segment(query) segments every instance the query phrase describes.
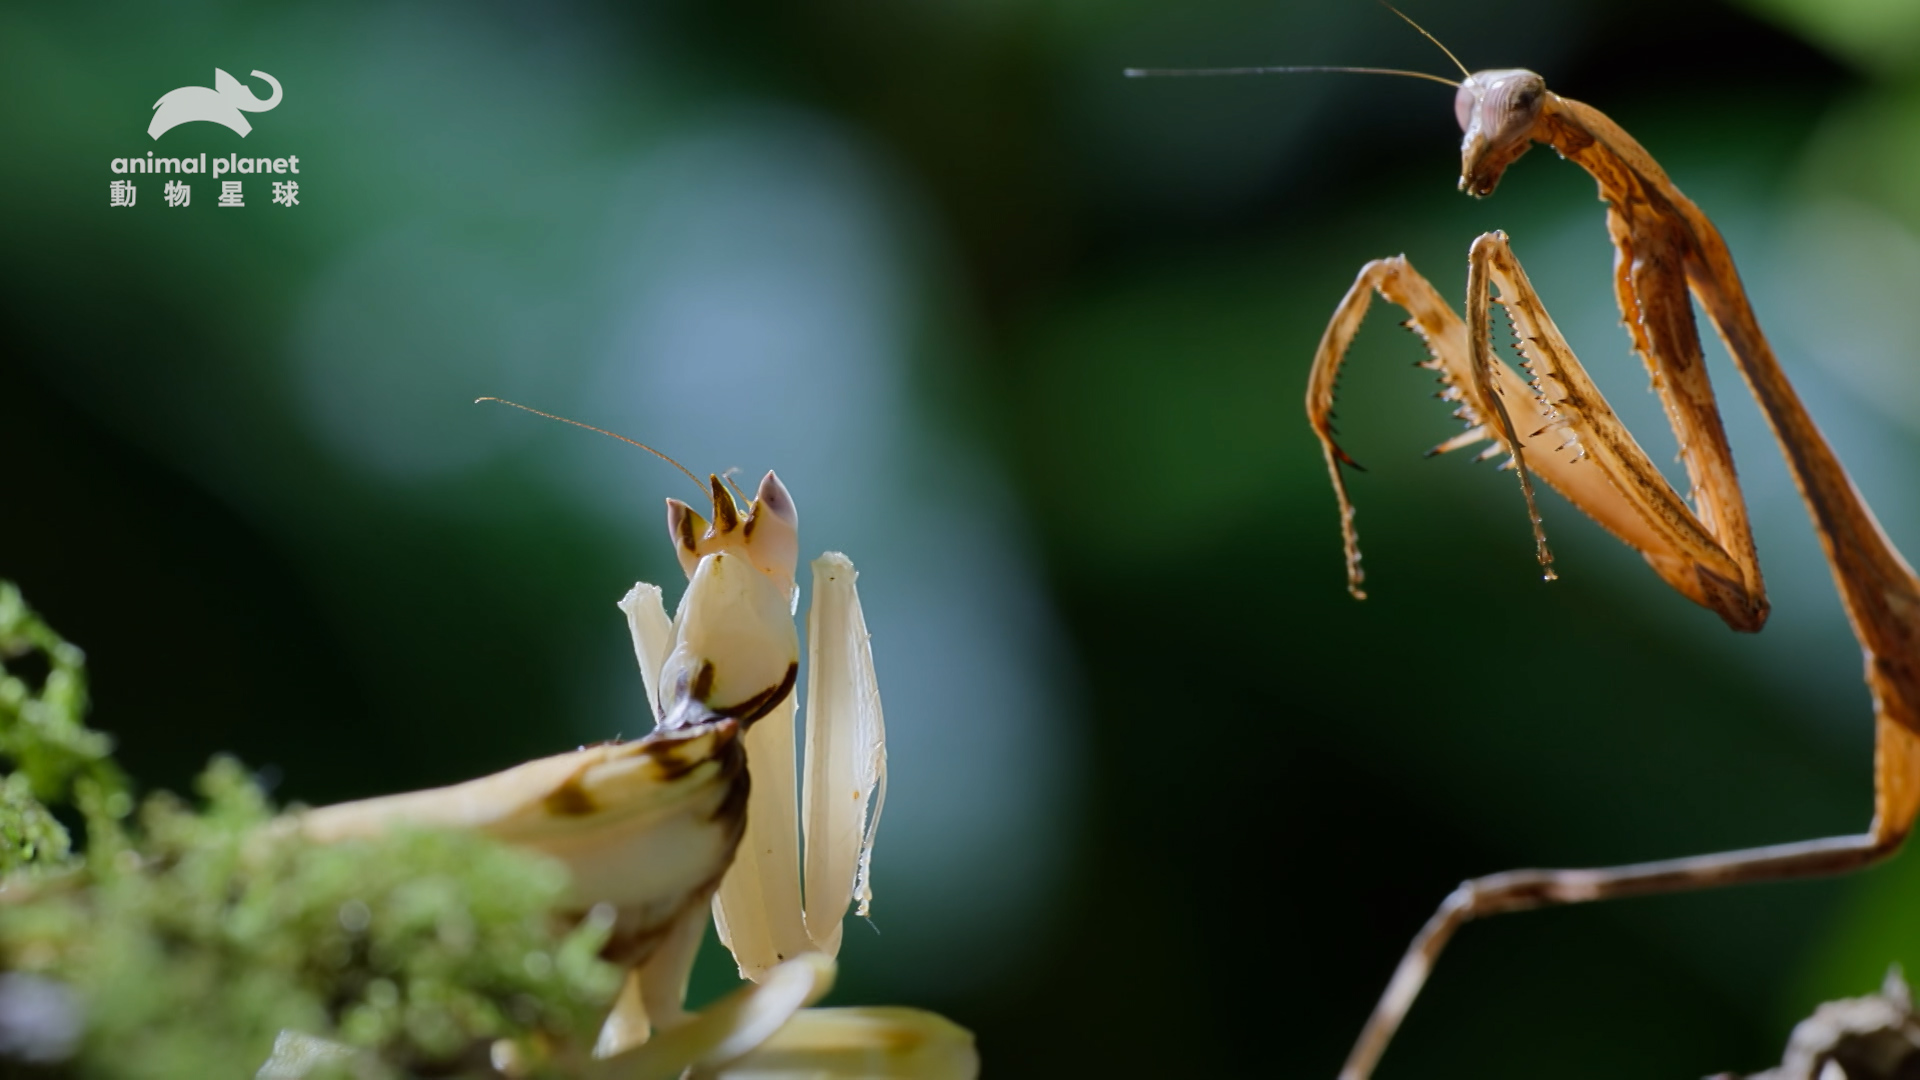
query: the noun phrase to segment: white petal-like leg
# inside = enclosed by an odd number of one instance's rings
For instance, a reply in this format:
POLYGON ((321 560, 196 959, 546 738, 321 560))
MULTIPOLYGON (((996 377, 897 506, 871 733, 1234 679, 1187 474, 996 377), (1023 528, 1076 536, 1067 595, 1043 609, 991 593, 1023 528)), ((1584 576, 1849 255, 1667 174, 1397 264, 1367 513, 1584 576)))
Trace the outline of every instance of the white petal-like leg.
POLYGON ((596 1058, 608 1057, 642 1045, 647 1042, 651 1034, 651 1022, 646 1010, 642 995, 639 969, 629 969, 626 973, 620 990, 598 1035, 593 1054, 596 1058))
POLYGON ((745 829, 733 862, 714 897, 713 910, 719 936, 735 956, 742 977, 758 981, 770 968, 813 949, 801 917, 794 727, 796 707, 792 693, 785 701, 750 727, 744 739, 751 782, 745 829))
POLYGON ((814 587, 808 619, 809 687, 806 715, 807 766, 802 815, 805 843, 806 928, 816 947, 829 955, 837 955, 845 912, 852 898, 859 898, 858 913, 865 916, 871 900, 870 857, 885 790, 886 762, 883 719, 869 637, 855 586, 857 573, 847 556, 832 551, 813 561, 814 587))
POLYGON ((700 1012, 680 1027, 662 1031, 644 1046, 594 1063, 584 1074, 590 1080, 674 1080, 690 1070, 696 1076, 707 1075, 759 1047, 805 1006, 820 999, 831 986, 835 969, 834 961, 817 953, 808 953, 768 971, 760 983, 743 987, 700 1012))
POLYGON ((690 1017, 684 1005, 692 968, 707 926, 707 912, 704 905, 689 910, 681 917, 651 959, 638 971, 640 995, 645 1011, 654 1026, 665 1029, 679 1026, 690 1017))
POLYGON ((598 745, 529 762, 507 771, 449 787, 370 799, 306 811, 288 819, 288 826, 323 844, 383 835, 397 828, 470 828, 563 861, 572 875, 572 904, 583 912, 601 902, 614 904, 620 921, 615 933, 633 953, 647 955, 685 909, 704 907, 710 888, 734 854, 736 833, 726 812, 745 764, 733 721, 721 721, 624 743, 598 745))
POLYGON ((684 1003, 691 970, 707 925, 707 905, 698 905, 682 913, 643 965, 629 971, 612 1009, 599 1034, 594 1051, 595 1057, 607 1057, 646 1043, 654 1029, 667 1030, 685 1023, 689 1019, 684 1003))
MULTIPOLYGON (((684 1020, 684 992, 705 924, 705 905, 684 913, 645 967, 630 970, 596 1043, 595 1054, 604 1057, 647 1042, 654 1026, 671 1027, 684 1020)), ((660 675, 672 646, 673 630, 659 586, 637 582, 618 604, 628 621, 637 663, 641 669, 652 719, 656 726, 664 714, 660 705, 660 675)))
POLYGON ((637 967, 603 1031, 600 1045, 608 1051, 645 1040, 656 1022, 663 1029, 682 1020, 681 1000, 715 886, 732 861, 739 837, 740 795, 747 761, 733 719, 657 732, 637 742, 599 745, 525 764, 502 773, 451 787, 320 808, 288 819, 286 824, 318 842, 342 842, 410 827, 471 828, 562 861, 572 874, 568 907, 579 912, 609 903, 615 920, 607 959, 637 967))
POLYGON ((724 1080, 973 1080, 979 1074, 979 1058, 972 1033, 936 1014, 909 1008, 867 1007, 857 1008, 804 1009, 752 1052, 713 1072, 695 1075, 724 1080))
POLYGON ((627 615, 637 660, 641 669, 654 722, 658 723, 662 716, 659 681, 664 664, 672 646, 673 632, 672 623, 665 611, 660 587, 645 583, 637 583, 617 605, 627 615))

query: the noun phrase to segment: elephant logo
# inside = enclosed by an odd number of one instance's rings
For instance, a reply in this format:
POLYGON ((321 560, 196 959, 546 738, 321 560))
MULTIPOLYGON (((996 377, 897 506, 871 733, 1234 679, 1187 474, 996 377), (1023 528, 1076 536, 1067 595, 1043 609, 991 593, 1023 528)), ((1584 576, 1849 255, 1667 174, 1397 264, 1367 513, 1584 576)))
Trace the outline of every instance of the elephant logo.
POLYGON ((265 100, 256 97, 250 88, 224 70, 215 69, 215 87, 187 86, 170 91, 156 102, 148 133, 154 139, 180 124, 197 121, 210 121, 224 125, 244 137, 251 131, 251 125, 244 113, 270 111, 282 101, 282 85, 272 76, 260 70, 251 71, 251 77, 262 80, 271 87, 271 95, 265 100))

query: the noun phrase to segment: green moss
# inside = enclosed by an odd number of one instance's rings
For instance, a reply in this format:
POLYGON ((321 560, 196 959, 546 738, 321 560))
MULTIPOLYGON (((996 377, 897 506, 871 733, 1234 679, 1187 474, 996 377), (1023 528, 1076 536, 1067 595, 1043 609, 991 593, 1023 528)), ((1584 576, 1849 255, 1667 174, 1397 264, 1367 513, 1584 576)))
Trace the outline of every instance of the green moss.
POLYGON ((82 791, 108 816, 123 816, 131 807, 125 780, 110 759, 112 741, 83 723, 88 701, 82 651, 66 642, 34 614, 13 584, 0 580, 0 756, 11 769, 0 782, 0 874, 30 865, 60 864, 69 859, 72 845, 67 832, 47 810, 48 803, 76 801, 82 791))
POLYGON ((36 652, 47 658, 49 675, 37 690, 13 674, 0 674, 0 752, 14 769, 0 785, 0 839, 9 876, 0 892, 0 969, 0 1037, 21 992, 66 1005, 78 1036, 64 1045, 50 1035, 40 1054, 59 1058, 58 1072, 85 1077, 152 1078, 252 1075, 283 1030, 304 1032, 367 1049, 353 1075, 444 1074, 482 1065, 494 1040, 517 1040, 524 1059, 558 1068, 587 1046, 617 987, 618 973, 597 959, 611 920, 591 918, 570 929, 555 913, 567 885, 559 864, 464 832, 399 832, 375 840, 328 845, 310 843, 278 823, 264 793, 235 761, 217 758, 199 781, 198 807, 164 792, 148 798, 135 814, 104 737, 84 727, 85 685, 81 655, 36 620, 11 587, 0 582, 0 662, 36 652), (77 856, 47 803, 70 805, 84 824, 84 851, 77 856))

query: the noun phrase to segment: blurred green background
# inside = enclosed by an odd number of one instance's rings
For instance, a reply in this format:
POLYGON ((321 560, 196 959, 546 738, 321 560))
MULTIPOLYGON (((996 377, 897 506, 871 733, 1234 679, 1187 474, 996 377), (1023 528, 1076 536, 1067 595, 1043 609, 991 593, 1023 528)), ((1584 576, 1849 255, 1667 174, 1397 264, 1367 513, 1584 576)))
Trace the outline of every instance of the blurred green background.
MULTIPOLYGON (((1363 335, 1340 398, 1372 600, 1345 596, 1334 503, 1298 402, 1323 320, 1366 259, 1402 252, 1455 296, 1472 236, 1504 227, 1558 319, 1657 458, 1673 450, 1612 308, 1603 213, 1584 174, 1536 151, 1482 204, 1455 193, 1458 135, 1445 89, 1393 78, 1123 81, 1123 66, 1367 64, 1447 72, 1445 58, 1373 3, 953 1, 890 5, 667 0, 659 3, 0 6, 0 570, 92 657, 100 725, 146 784, 178 788, 218 749, 239 753, 291 800, 319 802, 446 782, 648 726, 617 599, 636 578, 679 586, 659 503, 687 483, 629 447, 471 399, 495 393, 643 438, 700 470, 777 468, 797 496, 806 550, 843 549, 859 564, 892 737, 893 786, 876 860, 875 930, 851 927, 836 1001, 922 1004, 975 1029, 992 1076, 1332 1074, 1407 939, 1459 878, 1520 865, 1596 865, 1861 830, 1869 817, 1869 710, 1854 645, 1781 459, 1723 357, 1714 355, 1775 607, 1764 634, 1736 639, 1552 495, 1544 507, 1564 580, 1542 585, 1511 478, 1419 452, 1454 431, 1409 340, 1379 314, 1363 335), (133 208, 108 207, 109 160, 146 152, 300 156, 300 206, 275 206, 253 178, 244 209, 220 209, 211 176, 176 210, 147 175, 133 208), (147 139, 150 102, 221 69, 272 72, 286 96, 245 138, 204 122, 147 139)), ((1893 536, 1920 544, 1920 8, 1866 0, 1490 2, 1411 9, 1471 67, 1529 66, 1632 130, 1725 231, 1785 363, 1893 536)), ((1689 1076, 1774 1062, 1791 1023, 1823 998, 1869 991, 1890 961, 1920 964, 1920 858, 1852 878, 1501 918, 1463 933, 1385 1063, 1381 1076, 1689 1076)), ((695 992, 715 994, 732 974, 710 948, 695 992)))

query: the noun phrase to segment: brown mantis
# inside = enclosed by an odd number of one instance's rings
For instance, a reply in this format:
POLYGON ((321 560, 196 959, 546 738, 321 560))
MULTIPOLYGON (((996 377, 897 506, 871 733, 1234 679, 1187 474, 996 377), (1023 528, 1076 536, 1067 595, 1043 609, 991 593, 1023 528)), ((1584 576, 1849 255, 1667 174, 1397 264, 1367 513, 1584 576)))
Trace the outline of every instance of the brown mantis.
POLYGON ((1548 91, 1540 75, 1518 68, 1467 73, 1461 82, 1420 73, 1348 68, 1229 69, 1220 73, 1338 70, 1411 75, 1456 86, 1456 115, 1464 134, 1460 188, 1475 197, 1491 195, 1505 170, 1538 141, 1595 177, 1615 252, 1615 290, 1634 349, 1645 363, 1679 442, 1692 490, 1692 506, 1673 489, 1623 426, 1554 325, 1501 232, 1484 234, 1472 244, 1464 322, 1403 256, 1369 262, 1336 309, 1316 351, 1305 401, 1340 504, 1350 592, 1363 598, 1359 548, 1341 464, 1350 464, 1330 425, 1336 375, 1375 292, 1404 309, 1468 430, 1434 449, 1442 453, 1489 440, 1487 455, 1509 454, 1532 520, 1539 561, 1554 576, 1529 477, 1535 473, 1641 556, 1664 581, 1741 632, 1759 631, 1769 612, 1746 510, 1704 361, 1692 301, 1706 312, 1769 422, 1813 521, 1863 657, 1876 722, 1874 817, 1863 834, 1608 868, 1512 871, 1468 880, 1449 895, 1411 943, 1345 1063, 1342 1080, 1365 1080, 1374 1067, 1451 936, 1469 919, 1530 908, 1847 872, 1893 855, 1920 814, 1920 579, 1888 539, 1791 386, 1763 334, 1720 232, 1636 141, 1599 111, 1548 91), (1496 357, 1488 325, 1492 303, 1507 310, 1529 380, 1496 357))

